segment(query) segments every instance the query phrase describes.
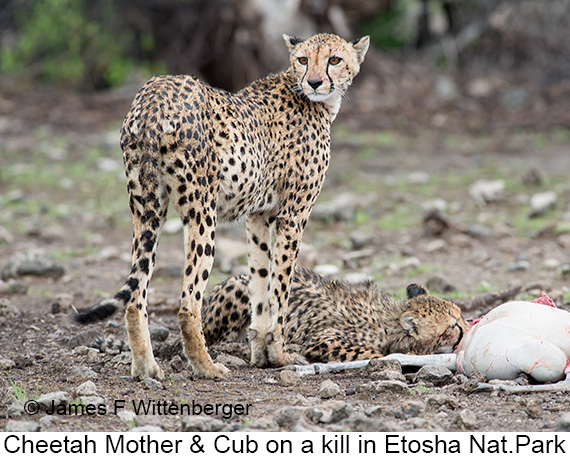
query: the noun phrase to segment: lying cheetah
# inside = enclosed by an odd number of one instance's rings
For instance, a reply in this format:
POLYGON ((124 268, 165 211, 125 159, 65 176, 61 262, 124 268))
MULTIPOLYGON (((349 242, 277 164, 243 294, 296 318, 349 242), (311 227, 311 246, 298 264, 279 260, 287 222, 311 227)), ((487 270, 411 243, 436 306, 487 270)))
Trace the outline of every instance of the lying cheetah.
MULTIPOLYGON (((309 270, 297 267, 291 284, 288 314, 285 320, 285 334, 287 342, 301 345, 305 355, 310 361, 319 362, 357 360, 378 357, 394 352, 424 354, 446 347, 455 347, 470 327, 462 317, 459 307, 450 302, 431 295, 423 286, 412 284, 407 287, 407 300, 397 300, 392 296, 378 290, 372 282, 353 284, 324 278, 309 270)), ((202 317, 207 345, 223 342, 242 341, 250 319, 248 288, 249 276, 242 275, 231 278, 215 287, 205 303, 202 317)))
POLYGON ((210 378, 223 376, 229 371, 222 365, 213 363, 206 349, 201 322, 201 307, 215 252, 215 229, 218 222, 234 221, 246 215, 249 254, 251 322, 249 332, 252 364, 256 366, 285 365, 291 358, 284 352, 282 327, 289 296, 289 286, 306 222, 321 188, 329 162, 330 127, 339 110, 342 97, 359 70, 369 45, 369 36, 350 42, 331 34, 319 34, 303 40, 283 35, 290 54, 290 69, 255 82, 235 94, 213 88, 191 76, 160 76, 151 78, 138 92, 122 126, 121 140, 134 228, 132 248, 132 269, 124 285, 116 295, 92 310, 77 316, 77 321, 83 323, 104 319, 126 305, 126 325, 133 358, 131 372, 133 379, 165 377, 153 356, 148 328, 147 291, 154 265, 159 235, 170 201, 183 221, 185 238, 185 273, 178 317, 185 351, 197 376, 210 378))

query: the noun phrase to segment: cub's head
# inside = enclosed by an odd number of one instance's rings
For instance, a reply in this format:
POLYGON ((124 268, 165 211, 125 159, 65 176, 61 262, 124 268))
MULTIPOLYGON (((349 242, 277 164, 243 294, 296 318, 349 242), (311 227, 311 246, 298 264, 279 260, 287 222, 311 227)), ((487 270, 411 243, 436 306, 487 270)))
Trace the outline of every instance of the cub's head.
POLYGON ((400 317, 399 322, 402 332, 406 335, 400 340, 403 346, 405 341, 408 347, 405 351, 420 354, 425 354, 437 351, 442 352, 454 349, 459 343, 466 332, 470 329, 470 325, 464 320, 457 305, 449 301, 431 295, 425 287, 417 284, 412 284, 407 287, 407 307, 400 317))
POLYGON ((368 36, 349 42, 333 34, 317 34, 304 40, 286 35, 283 38, 290 51, 291 66, 296 77, 298 87, 312 102, 324 102, 330 104, 338 104, 357 73, 368 49, 370 40, 368 36))

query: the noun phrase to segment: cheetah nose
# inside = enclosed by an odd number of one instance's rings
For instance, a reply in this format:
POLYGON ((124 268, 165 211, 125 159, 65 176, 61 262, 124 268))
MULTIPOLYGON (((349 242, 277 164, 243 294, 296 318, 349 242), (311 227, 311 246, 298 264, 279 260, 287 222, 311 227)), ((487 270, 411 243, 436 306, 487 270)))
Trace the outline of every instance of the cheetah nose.
POLYGON ((323 81, 319 79, 310 79, 307 81, 310 86, 315 90, 321 85, 322 85, 323 81))

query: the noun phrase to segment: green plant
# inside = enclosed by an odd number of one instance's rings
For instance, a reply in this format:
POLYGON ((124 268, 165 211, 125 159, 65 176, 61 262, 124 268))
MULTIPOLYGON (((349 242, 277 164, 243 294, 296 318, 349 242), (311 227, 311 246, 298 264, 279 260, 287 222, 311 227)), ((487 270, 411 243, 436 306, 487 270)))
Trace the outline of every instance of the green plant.
POLYGON ((127 37, 125 33, 114 29, 112 19, 115 6, 111 0, 101 0, 97 2, 86 0, 40 0, 32 3, 31 7, 21 7, 16 11, 17 35, 17 44, 12 47, 5 47, 0 50, 0 70, 4 73, 14 73, 50 82, 87 88, 100 88, 116 86, 125 78, 130 70, 131 62, 126 56, 127 37))

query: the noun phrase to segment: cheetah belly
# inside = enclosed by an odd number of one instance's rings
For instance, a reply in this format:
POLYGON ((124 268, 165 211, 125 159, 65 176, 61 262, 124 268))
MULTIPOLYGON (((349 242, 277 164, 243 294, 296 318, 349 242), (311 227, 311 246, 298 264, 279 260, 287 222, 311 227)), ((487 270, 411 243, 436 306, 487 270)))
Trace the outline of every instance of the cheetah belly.
POLYGON ((239 164, 222 172, 220 183, 220 191, 218 199, 218 216, 220 222, 230 222, 235 221, 249 214, 262 214, 270 212, 277 206, 278 200, 278 195, 274 182, 266 178, 272 174, 262 168, 256 169, 247 167, 242 171, 243 168, 239 164))

